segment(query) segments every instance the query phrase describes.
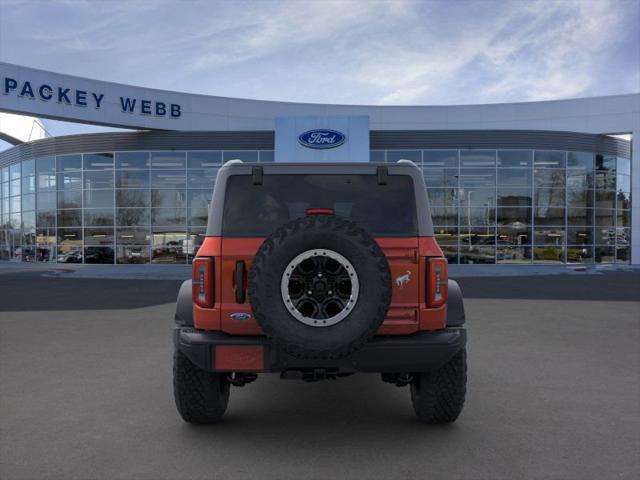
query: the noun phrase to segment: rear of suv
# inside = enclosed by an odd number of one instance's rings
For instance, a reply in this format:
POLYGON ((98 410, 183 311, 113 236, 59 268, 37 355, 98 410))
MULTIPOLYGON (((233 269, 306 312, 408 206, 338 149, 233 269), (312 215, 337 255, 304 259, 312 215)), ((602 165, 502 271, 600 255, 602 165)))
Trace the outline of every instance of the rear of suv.
POLYGON ((178 411, 184 420, 195 424, 220 422, 228 405, 230 386, 243 386, 264 373, 279 373, 282 378, 312 381, 340 377, 360 372, 380 373, 383 381, 409 387, 416 416, 426 423, 453 423, 462 410, 466 389, 466 334, 462 294, 457 284, 448 278, 446 260, 435 240, 422 173, 411 161, 395 164, 354 163, 344 164, 250 164, 230 161, 218 172, 205 240, 193 261, 193 278, 183 284, 178 295, 174 335, 174 393, 178 411))

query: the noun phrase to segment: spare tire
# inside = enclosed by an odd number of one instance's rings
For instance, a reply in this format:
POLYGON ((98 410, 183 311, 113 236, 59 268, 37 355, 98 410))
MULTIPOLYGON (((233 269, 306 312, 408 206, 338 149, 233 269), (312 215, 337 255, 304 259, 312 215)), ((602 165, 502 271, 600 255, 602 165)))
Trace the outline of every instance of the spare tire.
POLYGON ((383 251, 369 234, 353 222, 331 215, 320 214, 296 219, 280 227, 267 238, 258 250, 249 273, 249 298, 255 318, 267 336, 291 355, 302 358, 338 358, 351 354, 371 339, 385 318, 391 302, 391 277, 388 263, 383 251))

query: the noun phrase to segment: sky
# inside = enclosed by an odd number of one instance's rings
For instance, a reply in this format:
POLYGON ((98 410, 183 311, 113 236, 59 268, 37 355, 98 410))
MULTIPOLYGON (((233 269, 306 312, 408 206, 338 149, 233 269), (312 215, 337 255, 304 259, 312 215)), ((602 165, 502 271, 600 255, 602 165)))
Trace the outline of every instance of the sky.
MULTIPOLYGON (((298 102, 386 105, 444 105, 546 100, 640 92, 640 0, 559 0, 555 1, 457 0, 433 1, 393 0, 195 1, 0 0, 0 60, 52 71, 148 87, 222 96, 298 102)), ((46 121, 47 129, 54 135, 107 129, 46 121)))

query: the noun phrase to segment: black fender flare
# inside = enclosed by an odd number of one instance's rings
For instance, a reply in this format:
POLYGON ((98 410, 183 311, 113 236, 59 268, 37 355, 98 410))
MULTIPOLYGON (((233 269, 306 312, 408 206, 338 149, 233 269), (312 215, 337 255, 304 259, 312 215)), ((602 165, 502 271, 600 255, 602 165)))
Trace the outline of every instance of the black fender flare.
POLYGON ((192 289, 192 280, 185 280, 182 284, 179 290, 176 305, 175 318, 175 323, 182 326, 193 326, 193 312, 192 289))
POLYGON ((462 292, 460 286, 456 281, 449 279, 448 282, 447 315, 447 326, 460 326, 464 325, 466 320, 464 308, 462 292))

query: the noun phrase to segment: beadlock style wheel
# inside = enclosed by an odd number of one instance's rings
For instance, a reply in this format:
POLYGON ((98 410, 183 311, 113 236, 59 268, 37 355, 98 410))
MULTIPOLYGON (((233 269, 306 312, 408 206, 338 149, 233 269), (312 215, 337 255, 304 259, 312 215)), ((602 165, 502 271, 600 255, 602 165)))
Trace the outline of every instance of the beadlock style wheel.
POLYGON ((282 274, 281 285, 281 295, 287 309, 296 319, 306 325, 317 327, 326 327, 334 325, 344 320, 354 308, 358 299, 359 291, 359 282, 357 274, 352 264, 342 255, 332 250, 326 249, 312 249, 297 255, 287 266, 282 274))

